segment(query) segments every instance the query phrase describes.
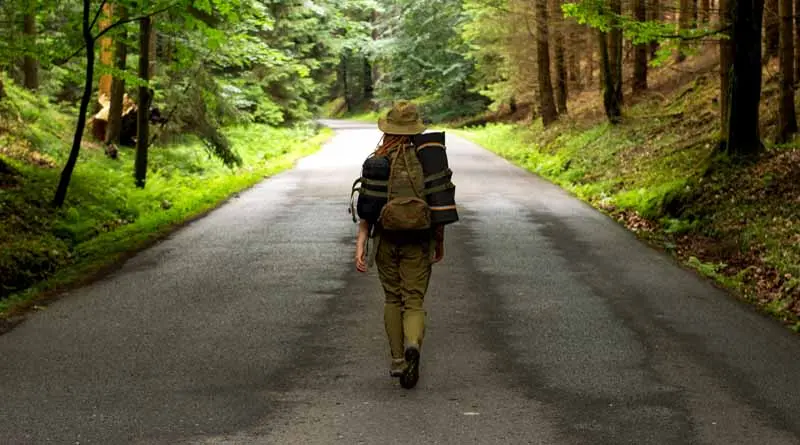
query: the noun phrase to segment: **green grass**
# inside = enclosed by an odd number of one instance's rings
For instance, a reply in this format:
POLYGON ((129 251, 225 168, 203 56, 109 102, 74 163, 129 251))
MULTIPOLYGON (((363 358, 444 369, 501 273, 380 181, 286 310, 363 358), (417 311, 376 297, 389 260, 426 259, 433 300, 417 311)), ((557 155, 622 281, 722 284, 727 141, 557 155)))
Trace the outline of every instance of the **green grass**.
POLYGON ((0 295, 0 317, 12 315, 29 307, 45 294, 103 270, 131 252, 146 246, 183 223, 214 208, 234 193, 254 185, 265 177, 289 168, 300 158, 317 150, 331 134, 330 130, 319 131, 313 128, 277 129, 264 126, 251 126, 227 129, 226 133, 244 162, 242 168, 230 169, 207 153, 201 142, 191 137, 168 146, 151 148, 147 184, 144 189, 135 188, 132 176, 134 153, 131 149, 120 149, 120 160, 109 160, 98 147, 87 144, 83 149, 72 179, 67 200, 62 209, 55 210, 49 205, 66 153, 65 128, 44 123, 54 120, 67 123, 69 119, 45 104, 30 106, 31 97, 22 97, 13 102, 30 109, 22 120, 29 123, 23 132, 8 132, 2 135, 6 150, 2 158, 17 171, 16 186, 0 189, 0 273, 4 278, 0 295), (44 157, 57 168, 37 165, 31 162, 31 157, 44 157))
POLYGON ((675 254, 688 265, 754 303, 764 311, 800 329, 800 209, 797 202, 800 153, 796 146, 777 147, 754 166, 727 166, 715 157, 717 117, 712 105, 716 87, 713 83, 694 82, 687 88, 675 90, 673 97, 645 99, 628 109, 621 125, 611 126, 598 116, 565 118, 545 130, 538 120, 528 127, 504 123, 453 130, 518 165, 549 180, 624 222, 635 222, 632 218, 645 218, 652 229, 640 231, 641 236, 675 254))

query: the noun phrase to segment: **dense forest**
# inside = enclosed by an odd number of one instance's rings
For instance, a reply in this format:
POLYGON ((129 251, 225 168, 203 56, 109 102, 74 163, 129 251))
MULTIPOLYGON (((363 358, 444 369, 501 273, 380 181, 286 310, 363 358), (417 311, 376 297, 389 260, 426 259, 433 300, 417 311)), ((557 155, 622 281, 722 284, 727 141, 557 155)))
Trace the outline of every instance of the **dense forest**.
POLYGON ((707 274, 754 289, 755 298, 785 318, 800 313, 798 271, 796 190, 783 187, 799 177, 792 137, 797 131, 795 87, 800 74, 800 1, 664 0, 340 0, 5 0, 0 7, 0 226, 0 299, 18 296, 33 285, 80 263, 95 271, 101 253, 116 252, 117 256, 255 181, 325 140, 313 122, 314 117, 372 115, 399 99, 413 99, 433 122, 459 127, 486 127, 464 134, 564 186, 633 227, 641 229, 707 274), (217 195, 198 194, 208 181, 220 181, 217 195), (747 209, 719 204, 730 199, 749 202, 747 209), (608 152, 592 151, 602 139, 608 152), (771 202, 769 210, 755 205, 771 202))

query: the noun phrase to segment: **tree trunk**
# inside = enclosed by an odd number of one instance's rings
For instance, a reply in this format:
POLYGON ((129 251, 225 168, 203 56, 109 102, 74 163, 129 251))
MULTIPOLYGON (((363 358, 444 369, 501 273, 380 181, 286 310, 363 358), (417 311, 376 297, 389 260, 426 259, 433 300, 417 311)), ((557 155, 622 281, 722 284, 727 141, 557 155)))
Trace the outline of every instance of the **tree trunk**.
POLYGON ((149 84, 151 67, 150 60, 150 45, 152 33, 151 18, 141 18, 140 25, 139 71, 138 75, 146 84, 139 86, 139 91, 137 115, 137 140, 135 166, 135 174, 136 186, 140 188, 144 188, 146 181, 147 164, 149 139, 149 115, 151 98, 149 84))
POLYGON ((4 99, 6 96, 6 95, 2 78, 2 76, 0 76, 0 100, 4 99))
MULTIPOLYGON (((730 81, 733 59, 733 47, 730 30, 724 33, 729 37, 720 39, 720 124, 721 145, 726 145, 728 131, 729 117, 730 81)), ((720 27, 724 28, 730 26, 733 21, 732 19, 731 0, 720 0, 719 6, 720 12, 720 27)))
MULTIPOLYGON (((125 91, 125 79, 120 75, 114 77, 111 90, 110 107, 106 132, 105 143, 120 143, 120 135, 122 123, 122 116, 125 91)), ((115 42, 115 49, 114 54, 116 70, 120 73, 126 72, 127 66, 127 51, 125 27, 121 27, 115 42)), ((118 7, 118 15, 121 21, 127 19, 127 15, 124 7, 118 7)))
POLYGON ((711 19, 711 0, 701 0, 700 9, 701 7, 699 20, 704 25, 709 23, 711 19))
MULTIPOLYGON (((679 32, 684 33, 690 29, 691 18, 690 3, 691 0, 680 0, 679 19, 679 32)), ((686 57, 686 40, 681 40, 678 46, 678 52, 676 56, 676 62, 680 63, 684 61, 686 57)))
MULTIPOLYGON (((104 66, 110 67, 114 64, 113 51, 113 42, 111 37, 106 36, 99 39, 100 47, 100 63, 104 66)), ((104 74, 100 76, 98 88, 99 96, 103 96, 110 97, 113 80, 113 76, 109 74, 104 74)), ((107 3, 103 7, 103 18, 100 22, 100 29, 103 30, 111 25, 113 18, 113 9, 111 4, 107 3)))
POLYGON ((364 97, 365 101, 372 101, 374 97, 374 81, 372 75, 373 71, 372 65, 368 57, 365 54, 364 59, 364 97))
POLYGON ((549 45, 547 0, 536 0, 536 13, 538 27, 537 38, 537 62, 538 80, 541 112, 543 124, 545 128, 557 120, 557 114, 550 75, 550 62, 549 45))
POLYGON ((623 84, 623 33, 621 27, 616 18, 622 16, 622 4, 621 0, 610 0, 610 5, 611 11, 615 16, 612 28, 609 34, 610 38, 609 51, 611 66, 611 71, 613 78, 614 85, 615 101, 620 107, 623 103, 623 92, 622 88, 623 84))
POLYGON ((796 15, 794 16, 795 32, 794 48, 795 50, 794 77, 795 82, 800 81, 800 0, 795 0, 794 5, 794 10, 796 15))
MULTIPOLYGON (((648 21, 661 21, 662 19, 660 0, 651 0, 651 4, 647 9, 648 21)), ((650 43, 649 48, 650 58, 655 59, 660 46, 658 40, 655 40, 650 43)))
POLYGON ((794 16, 793 0, 780 0, 779 11, 781 20, 780 31, 780 91, 779 124, 777 142, 788 142, 798 130, 794 97, 794 45, 793 24, 794 16))
POLYGON ((86 48, 86 65, 84 89, 79 109, 79 114, 71 150, 66 164, 61 174, 60 179, 53 202, 56 207, 60 207, 64 204, 72 174, 77 161, 86 124, 86 117, 91 99, 93 90, 95 55, 95 42, 90 25, 90 18, 91 0, 83 0, 82 34, 86 48))
POLYGON ((586 43, 587 52, 586 50, 586 63, 587 67, 585 72, 586 82, 586 86, 593 89, 595 64, 594 63, 594 51, 590 48, 596 46, 593 40, 590 32, 586 35, 588 35, 588 40, 586 43))
POLYGON ((617 99, 617 95, 615 91, 616 85, 614 81, 611 69, 611 63, 608 45, 608 37, 605 32, 598 30, 598 37, 600 53, 601 75, 603 82, 603 97, 604 109, 609 122, 616 124, 620 122, 621 118, 621 104, 617 99))
MULTIPOLYGON (((37 60, 27 51, 23 61, 24 85, 28 90, 35 90, 39 88, 39 65, 37 60)), ((31 12, 24 15, 24 35, 29 39, 28 43, 32 45, 35 43, 37 33, 35 12, 31 12)))
POLYGON ((569 36, 567 40, 569 43, 569 47, 567 51, 568 65, 568 77, 574 89, 579 90, 582 90, 581 80, 582 80, 579 54, 580 40, 576 38, 578 34, 575 29, 575 25, 571 24, 569 27, 569 36))
POLYGON ((568 89, 567 80, 567 71, 564 41, 564 26, 565 24, 560 11, 561 0, 553 0, 553 10, 552 21, 554 28, 553 33, 555 62, 556 84, 556 94, 557 110, 558 114, 567 114, 568 89))
MULTIPOLYGON (((634 73, 633 90, 634 93, 639 93, 647 89, 648 65, 648 44, 640 44, 635 47, 634 73)), ((647 21, 646 0, 635 0, 634 7, 634 14, 637 21, 643 22, 647 21)))
POLYGON ((764 24, 764 59, 769 60, 777 56, 779 51, 780 37, 780 31, 779 0, 766 0, 763 16, 764 24))
POLYGON ((733 67, 731 77, 731 90, 728 132, 726 151, 732 158, 754 158, 762 149, 759 131, 759 108, 762 80, 761 49, 762 22, 764 10, 764 0, 732 0, 733 27, 732 31, 733 49, 733 67))

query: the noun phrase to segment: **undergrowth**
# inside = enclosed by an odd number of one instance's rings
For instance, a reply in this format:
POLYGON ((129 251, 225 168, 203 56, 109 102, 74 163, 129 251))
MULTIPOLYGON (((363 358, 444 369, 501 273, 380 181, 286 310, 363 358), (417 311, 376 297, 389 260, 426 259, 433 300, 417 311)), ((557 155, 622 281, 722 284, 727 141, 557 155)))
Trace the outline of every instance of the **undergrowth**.
POLYGON ((84 146, 72 179, 66 203, 60 210, 50 205, 68 148, 69 134, 73 121, 60 110, 14 87, 9 89, 11 100, 4 101, 0 124, 0 162, 11 168, 8 174, 0 173, 0 289, 0 316, 7 315, 27 306, 42 291, 55 289, 112 263, 125 254, 151 242, 186 220, 212 209, 229 196, 258 182, 267 176, 291 167, 296 160, 318 149, 330 134, 330 130, 320 131, 312 126, 278 129, 259 125, 231 128, 226 132, 233 147, 244 160, 242 167, 230 169, 209 154, 199 139, 188 137, 168 145, 150 148, 147 182, 145 189, 135 188, 133 177, 134 150, 121 149, 117 160, 109 159, 98 145, 88 142, 84 146))

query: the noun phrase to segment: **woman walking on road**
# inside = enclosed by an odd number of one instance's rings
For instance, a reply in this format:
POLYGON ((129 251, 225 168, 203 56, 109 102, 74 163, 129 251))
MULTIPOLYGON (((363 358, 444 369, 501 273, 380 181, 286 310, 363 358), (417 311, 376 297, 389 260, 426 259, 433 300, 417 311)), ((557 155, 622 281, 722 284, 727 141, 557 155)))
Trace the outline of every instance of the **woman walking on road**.
MULTIPOLYGON (((423 305, 431 274, 431 266, 444 258, 444 225, 435 221, 438 208, 429 206, 426 198, 437 190, 429 188, 431 176, 426 176, 417 152, 421 149, 414 139, 426 130, 415 105, 401 101, 379 120, 379 128, 384 134, 378 148, 370 159, 380 159, 389 167, 388 180, 381 181, 362 178, 359 201, 364 194, 369 195, 366 184, 384 186, 379 216, 365 219, 359 203, 359 214, 362 218, 359 223, 355 259, 357 270, 363 273, 368 269, 367 244, 371 235, 375 239, 373 256, 385 295, 384 319, 391 355, 390 376, 399 378, 403 387, 410 388, 415 386, 418 380, 421 348, 425 331, 425 312, 423 305)), ((438 190, 453 189, 447 173, 437 175, 440 180, 444 176, 449 187, 438 186, 438 190)))

